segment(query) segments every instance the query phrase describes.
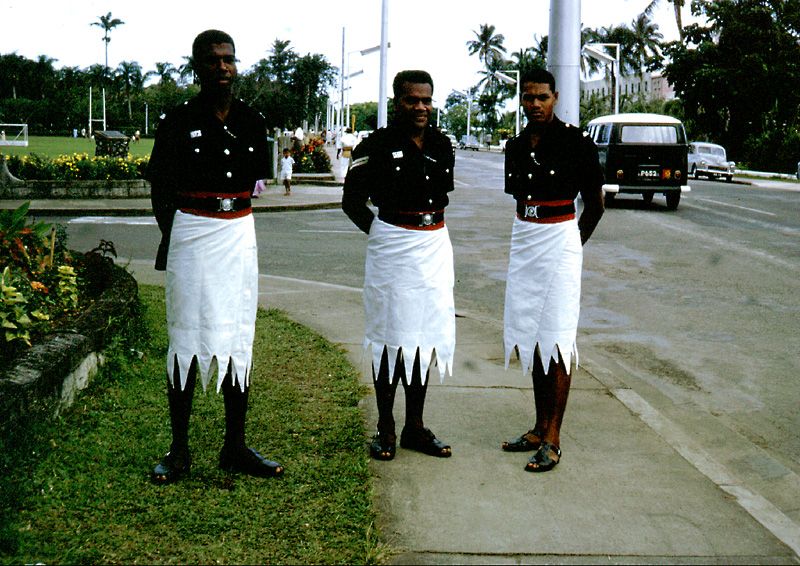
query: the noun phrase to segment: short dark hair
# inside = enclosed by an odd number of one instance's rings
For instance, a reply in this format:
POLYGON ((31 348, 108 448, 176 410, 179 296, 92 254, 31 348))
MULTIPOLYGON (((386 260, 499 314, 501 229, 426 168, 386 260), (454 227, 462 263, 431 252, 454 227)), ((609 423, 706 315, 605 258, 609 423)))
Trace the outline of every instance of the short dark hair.
POLYGON ((398 101, 403 94, 403 86, 406 82, 414 84, 429 84, 433 93, 434 86, 433 79, 429 73, 423 70, 405 70, 400 72, 394 77, 393 86, 394 101, 398 101))
POLYGON ((552 92, 556 93, 556 83, 555 78, 552 73, 542 68, 532 68, 524 72, 520 80, 520 84, 523 88, 526 83, 536 83, 543 84, 545 83, 549 85, 552 92))
POLYGON ((231 36, 225 32, 219 30, 211 29, 202 32, 195 37, 192 46, 192 58, 196 61, 210 45, 226 43, 232 45, 235 53, 235 45, 231 36))

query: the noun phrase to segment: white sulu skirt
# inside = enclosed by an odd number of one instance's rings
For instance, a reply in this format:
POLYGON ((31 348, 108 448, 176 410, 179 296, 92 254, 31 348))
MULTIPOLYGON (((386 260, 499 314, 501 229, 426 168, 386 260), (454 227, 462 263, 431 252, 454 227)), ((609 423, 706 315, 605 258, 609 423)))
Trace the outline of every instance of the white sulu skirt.
POLYGON ((451 374, 455 345, 455 312, 453 295, 454 275, 452 246, 446 226, 437 230, 410 230, 394 226, 376 218, 372 224, 368 239, 365 269, 364 298, 366 325, 364 348, 370 350, 373 370, 377 376, 383 351, 387 349, 390 372, 394 371, 398 356, 402 356, 407 378, 411 378, 415 355, 419 354, 421 380, 426 384, 428 369, 433 365, 439 368, 441 382, 447 373, 451 374))
POLYGON ((230 362, 234 381, 243 390, 249 383, 252 364, 252 348, 254 336, 258 294, 258 261, 253 216, 249 215, 235 219, 222 219, 202 217, 177 211, 172 228, 166 272, 166 303, 169 346, 167 357, 167 372, 173 384, 175 359, 178 363, 181 388, 185 388, 189 368, 193 358, 197 358, 199 376, 205 390, 213 374, 216 370, 218 393, 230 362))
POLYGON ((580 306, 582 260, 583 254, 577 220, 548 224, 539 224, 515 219, 512 230, 511 247, 505 298, 504 331, 505 365, 506 369, 515 350, 519 352, 523 373, 532 371, 534 355, 537 347, 547 372, 549 365, 546 360, 557 361, 560 352, 569 373, 571 369, 573 354, 577 366, 578 358, 576 340, 580 306))

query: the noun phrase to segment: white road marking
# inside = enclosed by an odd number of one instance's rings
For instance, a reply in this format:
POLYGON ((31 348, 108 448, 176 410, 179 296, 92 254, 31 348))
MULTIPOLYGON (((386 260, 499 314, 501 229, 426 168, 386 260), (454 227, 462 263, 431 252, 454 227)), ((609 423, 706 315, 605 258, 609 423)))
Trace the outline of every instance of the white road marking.
POLYGON ((297 232, 312 233, 331 233, 352 234, 362 234, 361 230, 317 230, 305 229, 301 229, 297 232))
POLYGON ((155 217, 127 217, 121 216, 117 217, 105 216, 86 216, 84 217, 79 217, 68 220, 68 224, 112 224, 135 225, 156 225, 157 223, 155 217))
POLYGON ((282 276, 260 274, 261 279, 262 278, 294 283, 302 285, 306 285, 320 287, 330 289, 362 293, 364 289, 360 288, 316 281, 282 276))
POLYGON ((752 208, 718 201, 712 199, 704 198, 697 198, 692 199, 722 206, 726 206, 757 213, 770 216, 776 216, 776 214, 770 212, 752 208))

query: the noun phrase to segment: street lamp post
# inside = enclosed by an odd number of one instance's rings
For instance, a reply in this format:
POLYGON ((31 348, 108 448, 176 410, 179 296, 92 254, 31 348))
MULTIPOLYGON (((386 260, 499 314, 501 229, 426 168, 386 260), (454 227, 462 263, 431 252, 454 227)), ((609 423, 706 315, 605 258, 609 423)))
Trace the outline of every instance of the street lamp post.
POLYGON ((518 136, 520 132, 520 74, 519 70, 514 70, 510 69, 502 72, 497 70, 493 73, 496 78, 507 84, 516 84, 516 96, 515 100, 516 112, 516 118, 515 135, 518 136), (515 79, 504 73, 516 73, 516 79, 515 79))
MULTIPOLYGON (((344 79, 348 82, 353 77, 363 74, 364 70, 359 70, 351 72, 350 69, 350 56, 355 53, 358 53, 363 56, 379 51, 382 47, 379 45, 364 49, 351 51, 347 53, 347 74, 344 79)), ((346 116, 347 124, 350 124, 350 111, 349 92, 346 107, 346 116)), ((386 48, 391 47, 391 43, 388 43, 386 48)), ((344 88, 347 90, 348 86, 344 88)))
POLYGON ((473 99, 468 89, 466 92, 453 89, 453 92, 460 95, 465 96, 467 100, 467 128, 466 132, 467 140, 468 144, 470 140, 470 130, 471 114, 471 110, 473 99))
POLYGON ((584 46, 582 51, 594 59, 609 64, 613 64, 613 74, 615 86, 614 91, 614 113, 619 114, 619 94, 620 90, 619 79, 620 49, 620 44, 616 43, 592 43, 584 46), (615 56, 612 57, 604 51, 598 48, 615 48, 615 56))

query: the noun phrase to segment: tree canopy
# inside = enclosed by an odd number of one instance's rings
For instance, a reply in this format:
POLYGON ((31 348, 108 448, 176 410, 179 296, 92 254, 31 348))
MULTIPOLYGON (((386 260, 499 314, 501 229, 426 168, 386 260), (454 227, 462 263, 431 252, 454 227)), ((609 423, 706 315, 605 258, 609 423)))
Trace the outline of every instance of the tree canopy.
MULTIPOLYGON (((106 89, 108 127, 129 133, 152 131, 158 116, 196 93, 198 87, 191 83, 191 58, 187 55, 179 67, 168 61, 156 62, 155 69, 144 71, 137 61, 122 61, 114 70, 98 64, 82 69, 76 67, 56 69, 53 64, 58 60, 42 55, 35 61, 12 53, 0 55, 0 122, 29 124, 31 134, 70 134, 75 127, 79 130, 87 125, 90 87, 94 88, 94 116, 101 115, 100 91, 106 89), (145 128, 145 114, 149 123, 145 128)), ((325 119, 328 86, 332 84, 336 71, 321 54, 296 55, 288 41, 276 39, 269 56, 250 69, 240 71, 237 95, 261 111, 267 119, 270 128, 295 128, 305 122, 312 126, 317 118, 325 119)))
POLYGON ((708 24, 687 26, 684 31, 685 43, 673 42, 664 47, 669 61, 664 72, 683 103, 687 125, 695 136, 717 140, 727 147, 729 155, 748 161, 752 167, 777 165, 783 170, 793 170, 800 155, 800 143, 798 139, 800 92, 800 0, 718 0, 713 2, 695 1, 692 5, 693 14, 704 16, 708 24))

